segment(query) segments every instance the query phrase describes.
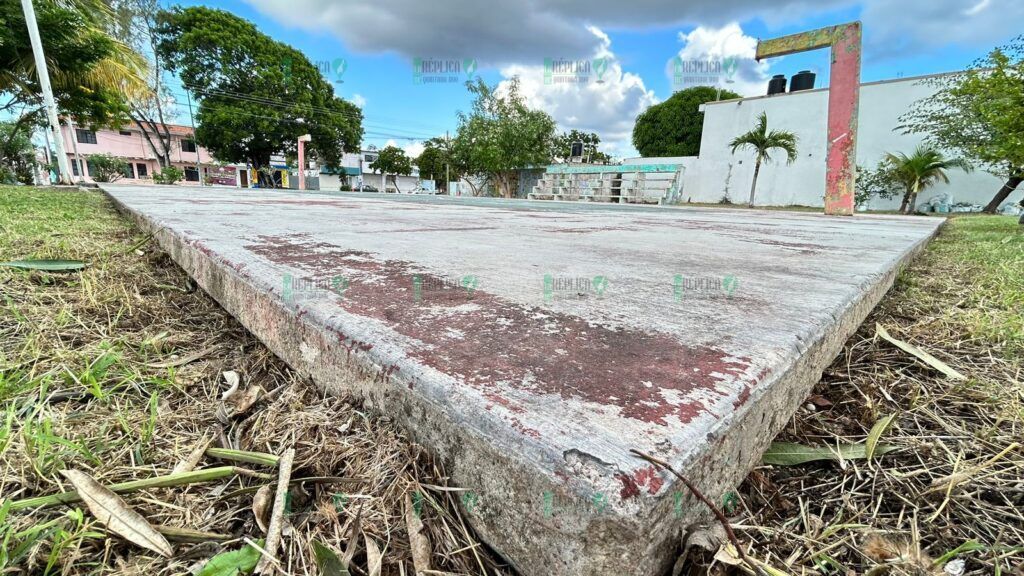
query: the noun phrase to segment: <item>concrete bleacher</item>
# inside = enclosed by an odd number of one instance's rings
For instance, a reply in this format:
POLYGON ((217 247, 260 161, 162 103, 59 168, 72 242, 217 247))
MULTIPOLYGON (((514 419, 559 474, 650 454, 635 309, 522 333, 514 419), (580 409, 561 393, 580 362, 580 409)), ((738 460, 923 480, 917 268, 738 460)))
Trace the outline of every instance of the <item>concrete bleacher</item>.
POLYGON ((538 200, 591 201, 598 202, 651 204, 674 204, 681 195, 684 171, 682 164, 637 164, 615 165, 575 164, 556 164, 549 167, 527 198, 538 200))

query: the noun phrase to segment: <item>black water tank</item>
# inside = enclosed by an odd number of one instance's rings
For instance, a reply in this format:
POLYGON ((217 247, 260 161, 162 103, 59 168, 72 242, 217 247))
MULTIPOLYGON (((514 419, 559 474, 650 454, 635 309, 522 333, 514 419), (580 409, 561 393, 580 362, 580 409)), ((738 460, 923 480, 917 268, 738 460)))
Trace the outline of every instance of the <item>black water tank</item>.
POLYGON ((774 75, 770 80, 768 84, 768 90, 767 94, 770 95, 785 93, 787 81, 785 75, 780 74, 778 75, 774 75))
POLYGON ((794 75, 791 80, 790 85, 790 92, 796 92, 796 91, 813 89, 816 76, 815 73, 808 70, 804 70, 794 75))

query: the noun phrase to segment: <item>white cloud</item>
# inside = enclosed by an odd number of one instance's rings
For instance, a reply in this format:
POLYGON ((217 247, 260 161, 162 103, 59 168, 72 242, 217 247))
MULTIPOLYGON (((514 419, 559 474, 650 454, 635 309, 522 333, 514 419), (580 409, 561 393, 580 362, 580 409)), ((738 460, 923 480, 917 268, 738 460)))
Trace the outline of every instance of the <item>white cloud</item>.
POLYGON ((357 93, 352 95, 348 100, 352 102, 355 105, 360 108, 364 108, 367 102, 365 97, 357 93))
POLYGON ((1001 41, 1020 32, 1024 14, 1024 3, 1019 0, 904 0, 897 2, 882 0, 867 0, 862 15, 867 53, 871 58, 902 58, 939 46, 955 45, 991 48, 1001 41))
POLYGON ((761 0, 632 0, 562 0, 555 2, 540 0, 504 0, 500 2, 473 0, 377 0, 371 3, 364 0, 244 0, 259 11, 288 26, 335 35, 353 51, 367 53, 393 52, 405 57, 476 58, 481 66, 498 66, 517 63, 542 61, 546 57, 586 57, 600 46, 600 40, 588 31, 587 25, 608 29, 681 26, 690 24, 721 25, 731 21, 820 12, 852 2, 848 0, 782 0, 768 3, 761 0))
POLYGON ((713 85, 747 96, 763 94, 767 88, 769 61, 758 62, 754 60, 757 42, 756 38, 746 35, 738 23, 733 22, 719 28, 700 26, 688 33, 679 33, 679 40, 684 43, 677 56, 679 60, 671 60, 666 63, 666 73, 675 90, 698 85, 713 85), (730 72, 728 65, 718 71, 723 59, 736 65, 735 71, 730 72), (698 64, 712 62, 711 73, 705 74, 698 64), (677 68, 682 63, 682 69, 677 68))
POLYGON ((401 148, 409 158, 413 159, 418 157, 422 152, 425 147, 423 143, 419 141, 411 141, 405 144, 399 145, 395 139, 387 139, 384 145, 379 147, 381 149, 391 146, 401 148))
POLYGON ((423 151, 425 147, 423 143, 418 141, 414 141, 402 147, 404 151, 408 157, 414 159, 418 157, 423 151))
MULTIPOLYGON (((635 151, 630 143, 633 124, 638 114, 657 101, 653 91, 647 89, 642 79, 636 74, 624 71, 620 63, 610 48, 611 44, 607 35, 596 27, 587 27, 598 43, 596 49, 588 57, 578 62, 582 70, 578 76, 567 73, 561 74, 553 70, 546 76, 545 66, 516 64, 504 66, 500 71, 504 78, 519 77, 521 92, 530 107, 543 110, 552 116, 560 130, 578 129, 587 132, 596 132, 602 139, 601 150, 618 157, 634 155, 635 151), (565 82, 577 78, 585 81, 565 82)), ((509 80, 499 83, 499 90, 506 90, 509 80)))

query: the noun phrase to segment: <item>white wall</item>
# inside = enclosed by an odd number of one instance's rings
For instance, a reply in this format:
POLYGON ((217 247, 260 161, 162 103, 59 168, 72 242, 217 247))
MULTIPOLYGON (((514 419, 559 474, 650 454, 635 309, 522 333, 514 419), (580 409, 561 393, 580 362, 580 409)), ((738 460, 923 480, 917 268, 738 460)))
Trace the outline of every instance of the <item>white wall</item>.
MULTIPOLYGON (((757 184, 756 204, 823 206, 824 193, 828 88, 786 94, 709 103, 705 105, 705 116, 699 161, 687 172, 683 195, 684 202, 689 197, 695 202, 717 202, 725 195, 727 177, 729 198, 735 203, 747 202, 754 164, 752 152, 738 150, 734 156, 727 143, 736 136, 751 129, 762 111, 767 112, 769 128, 791 130, 799 137, 797 162, 785 165, 785 156, 774 156, 778 161, 762 166, 757 184)), ((920 82, 921 77, 862 84, 860 98, 857 164, 872 169, 886 152, 911 152, 924 137, 918 134, 904 135, 893 129, 899 124, 898 117, 907 111, 912 103, 933 93, 935 89, 920 82)), ((951 181, 948 185, 940 183, 920 194, 919 202, 923 202, 940 193, 950 193, 953 202, 988 203, 1004 182, 980 169, 968 174, 955 169, 948 172, 951 181)), ((900 201, 899 197, 889 200, 874 199, 866 206, 871 209, 897 209, 900 201)), ((1019 189, 1008 200, 1018 202, 1024 193, 1019 189)))

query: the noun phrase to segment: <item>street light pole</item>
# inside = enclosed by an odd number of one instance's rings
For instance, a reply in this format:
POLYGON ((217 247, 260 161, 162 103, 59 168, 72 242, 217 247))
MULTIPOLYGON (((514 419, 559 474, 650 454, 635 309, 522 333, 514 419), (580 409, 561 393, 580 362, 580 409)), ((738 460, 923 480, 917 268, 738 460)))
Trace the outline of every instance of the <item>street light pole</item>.
POLYGON ((48 128, 53 136, 60 176, 60 182, 68 185, 72 184, 68 160, 64 150, 63 139, 60 129, 47 66, 40 37, 32 0, 22 0, 21 3, 25 17, 44 103, 47 111, 48 128))

